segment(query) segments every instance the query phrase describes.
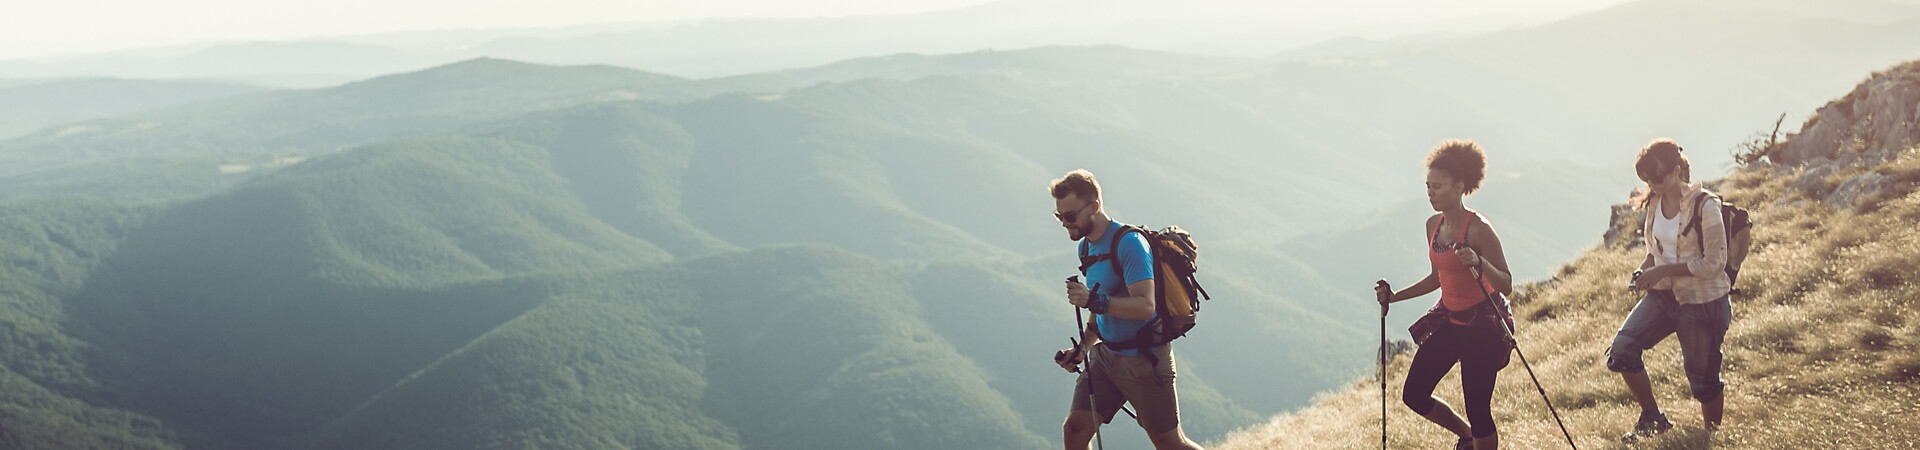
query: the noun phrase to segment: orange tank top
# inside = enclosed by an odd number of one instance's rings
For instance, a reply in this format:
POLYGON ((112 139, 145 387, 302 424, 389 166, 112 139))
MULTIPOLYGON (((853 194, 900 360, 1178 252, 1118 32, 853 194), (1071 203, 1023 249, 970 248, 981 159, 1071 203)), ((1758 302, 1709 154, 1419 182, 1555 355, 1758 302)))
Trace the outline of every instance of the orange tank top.
MULTIPOLYGON (((1443 215, 1441 221, 1435 227, 1429 238, 1429 257, 1440 284, 1441 295, 1440 304, 1451 311, 1465 311, 1486 300, 1486 293, 1494 291, 1492 286, 1476 279, 1470 268, 1461 262, 1453 250, 1467 245, 1467 236, 1472 220, 1461 225, 1457 236, 1449 243, 1439 243, 1439 231, 1446 221, 1443 215)), ((1476 212, 1468 211, 1476 217, 1476 212)))

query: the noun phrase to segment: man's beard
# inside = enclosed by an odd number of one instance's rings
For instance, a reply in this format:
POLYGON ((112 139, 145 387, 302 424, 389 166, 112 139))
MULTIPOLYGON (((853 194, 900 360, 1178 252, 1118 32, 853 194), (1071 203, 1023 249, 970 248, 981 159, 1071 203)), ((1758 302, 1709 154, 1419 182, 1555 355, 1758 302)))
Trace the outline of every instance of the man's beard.
POLYGON ((1091 237, 1092 233, 1095 229, 1096 225, 1092 220, 1089 220, 1087 224, 1079 229, 1078 233, 1081 238, 1091 237))

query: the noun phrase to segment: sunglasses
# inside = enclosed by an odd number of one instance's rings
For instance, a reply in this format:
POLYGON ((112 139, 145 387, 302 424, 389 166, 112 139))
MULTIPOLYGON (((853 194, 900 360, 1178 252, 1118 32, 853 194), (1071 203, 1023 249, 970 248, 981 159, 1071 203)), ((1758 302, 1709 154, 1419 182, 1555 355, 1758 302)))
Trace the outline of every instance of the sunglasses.
POLYGON ((1646 172, 1642 172, 1636 173, 1643 182, 1652 183, 1661 180, 1675 172, 1679 169, 1678 165, 1673 167, 1659 167, 1646 172))
POLYGON ((1085 210, 1087 206, 1091 206, 1091 203, 1090 203, 1079 208, 1069 212, 1063 213, 1056 211, 1052 213, 1054 217, 1062 223, 1072 223, 1077 221, 1078 215, 1079 212, 1085 210))

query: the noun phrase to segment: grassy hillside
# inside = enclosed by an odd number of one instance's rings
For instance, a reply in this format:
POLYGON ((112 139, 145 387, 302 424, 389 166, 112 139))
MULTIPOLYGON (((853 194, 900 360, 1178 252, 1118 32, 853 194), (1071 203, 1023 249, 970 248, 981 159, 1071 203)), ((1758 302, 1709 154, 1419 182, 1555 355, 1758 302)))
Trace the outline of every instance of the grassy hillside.
MULTIPOLYGON (((1756 167, 1737 170, 1718 184, 1731 202, 1749 207, 1755 216, 1754 251, 1743 268, 1733 322, 1726 342, 1727 422, 1718 434, 1702 432, 1697 405, 1687 397, 1677 344, 1669 340, 1646 355, 1657 394, 1680 428, 1639 448, 1789 448, 1896 448, 1920 444, 1920 433, 1908 420, 1920 410, 1920 319, 1912 303, 1920 294, 1920 232, 1911 225, 1920 220, 1920 148, 1906 150, 1884 165, 1844 169, 1814 181, 1812 193, 1794 186, 1807 167, 1756 167), (1822 200, 1839 182, 1864 173, 1879 173, 1893 180, 1884 190, 1853 205, 1834 206, 1822 200)), ((1630 427, 1637 411, 1616 374, 1605 371, 1603 351, 1637 298, 1621 286, 1645 251, 1630 240, 1591 250, 1563 267, 1551 280, 1522 287, 1516 297, 1522 347, 1582 448, 1617 448, 1616 437, 1630 427)), ((1220 448, 1370 447, 1378 444, 1378 390, 1374 381, 1363 380, 1317 398, 1311 406, 1227 437, 1220 448)), ((1507 447, 1554 448, 1562 438, 1523 370, 1517 364, 1503 372, 1493 407, 1507 447)), ((1390 365, 1390 436, 1398 449, 1442 445, 1452 438, 1398 405, 1398 390, 1411 354, 1402 354, 1390 365)), ((1458 377, 1450 376, 1436 392, 1458 405, 1458 377)))

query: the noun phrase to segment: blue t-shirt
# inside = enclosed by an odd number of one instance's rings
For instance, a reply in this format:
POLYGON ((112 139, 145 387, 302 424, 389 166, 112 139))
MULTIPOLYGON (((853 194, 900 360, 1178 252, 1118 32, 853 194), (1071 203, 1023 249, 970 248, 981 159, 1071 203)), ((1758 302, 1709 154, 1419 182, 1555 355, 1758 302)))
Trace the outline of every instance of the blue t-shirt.
MULTIPOLYGON (((1127 233, 1119 242, 1118 261, 1121 265, 1125 280, 1117 279, 1112 264, 1113 260, 1104 258, 1088 267, 1085 274, 1087 287, 1095 286, 1110 296, 1143 295, 1148 293, 1127 293, 1125 287, 1133 283, 1154 278, 1152 255, 1146 238, 1140 233, 1127 233)), ((1102 340, 1112 342, 1130 340, 1151 318, 1144 320, 1127 320, 1111 317, 1106 314, 1097 314, 1095 318, 1102 340)), ((1113 249, 1108 248, 1114 234, 1122 231, 1122 224, 1111 220, 1107 229, 1095 243, 1090 237, 1082 240, 1079 254, 1090 256, 1099 256, 1113 253, 1113 249)), ((1115 350, 1119 355, 1139 355, 1139 349, 1115 350)))

